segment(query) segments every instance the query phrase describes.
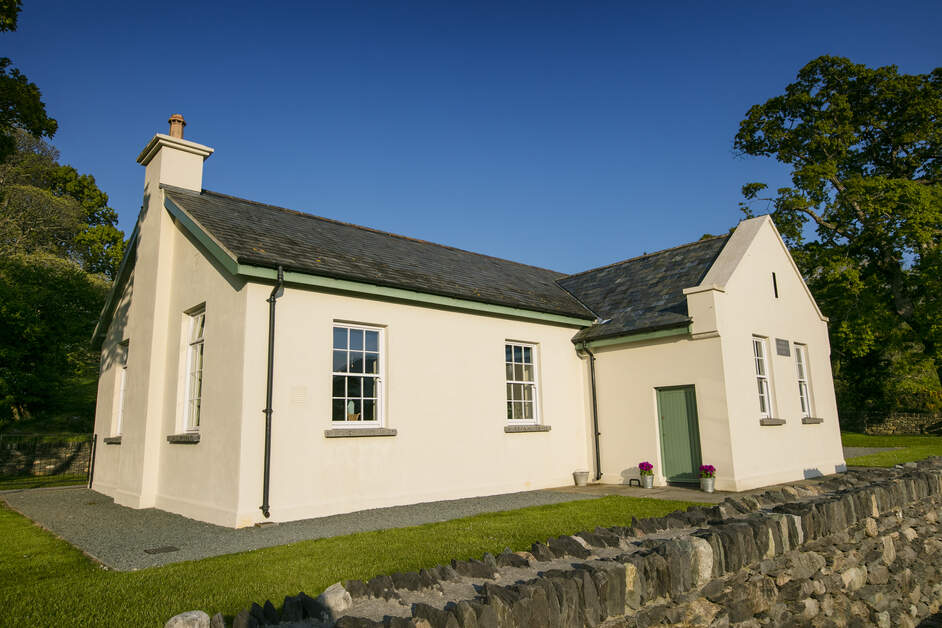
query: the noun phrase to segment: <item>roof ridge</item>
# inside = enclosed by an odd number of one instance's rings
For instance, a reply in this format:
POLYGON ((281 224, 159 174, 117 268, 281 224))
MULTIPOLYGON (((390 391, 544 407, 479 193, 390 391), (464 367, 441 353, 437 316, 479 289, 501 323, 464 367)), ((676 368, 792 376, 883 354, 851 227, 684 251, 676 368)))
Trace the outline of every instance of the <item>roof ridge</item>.
MULTIPOLYGON (((284 207, 243 198, 209 190, 203 188, 200 193, 231 199, 250 204, 289 213, 310 219, 320 220, 361 230, 413 242, 420 243, 469 254, 484 258, 526 267, 555 274, 554 281, 568 276, 566 273, 517 261, 476 252, 461 248, 381 230, 335 219, 325 217, 284 207)), ((165 186, 174 190, 189 191, 175 186, 165 186)))
POLYGON ((720 239, 727 239, 730 234, 724 234, 726 235, 714 236, 683 244, 653 252, 644 254, 616 262, 568 275, 560 280, 576 277, 590 273, 603 270, 617 266, 667 253, 688 247, 720 239))

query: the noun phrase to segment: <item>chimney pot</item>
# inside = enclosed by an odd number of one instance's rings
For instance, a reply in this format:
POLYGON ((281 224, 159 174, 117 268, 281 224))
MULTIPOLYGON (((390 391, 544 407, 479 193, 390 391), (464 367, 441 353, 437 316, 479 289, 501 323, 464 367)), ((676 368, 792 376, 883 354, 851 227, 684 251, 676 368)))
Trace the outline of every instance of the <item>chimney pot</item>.
POLYGON ((180 114, 173 114, 168 120, 170 126, 169 135, 174 138, 183 139, 183 130, 186 124, 184 117, 180 114))

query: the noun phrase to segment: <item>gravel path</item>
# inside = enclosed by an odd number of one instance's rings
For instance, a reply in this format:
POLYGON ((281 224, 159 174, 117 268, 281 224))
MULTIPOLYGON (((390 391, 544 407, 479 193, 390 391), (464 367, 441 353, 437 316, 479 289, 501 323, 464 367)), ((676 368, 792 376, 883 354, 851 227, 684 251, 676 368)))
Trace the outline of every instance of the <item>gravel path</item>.
POLYGON ((133 570, 280 545, 300 541, 374 530, 410 526, 490 512, 594 498, 600 496, 552 491, 533 491, 368 510, 332 516, 237 530, 200 522, 156 509, 137 510, 117 505, 110 498, 84 488, 62 488, 0 492, 0 498, 13 508, 79 548, 110 568, 122 571, 133 570), (178 549, 162 553, 148 553, 144 550, 169 546, 178 549))
POLYGON ((843 450, 845 459, 873 454, 902 448, 896 447, 844 447, 843 450))

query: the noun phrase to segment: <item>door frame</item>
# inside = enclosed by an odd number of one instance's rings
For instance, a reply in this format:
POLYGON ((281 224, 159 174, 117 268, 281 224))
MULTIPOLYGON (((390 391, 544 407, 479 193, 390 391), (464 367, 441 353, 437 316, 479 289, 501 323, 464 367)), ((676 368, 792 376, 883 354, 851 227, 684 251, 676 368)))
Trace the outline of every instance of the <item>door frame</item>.
POLYGON ((696 476, 689 479, 671 479, 667 474, 665 453, 661 427, 661 419, 660 392, 675 390, 692 390, 694 405, 693 409, 694 413, 696 444, 695 450, 697 454, 694 471, 695 475, 697 468, 702 462, 703 458, 701 434, 700 433, 698 401, 696 388, 694 384, 662 386, 654 387, 656 414, 655 412, 656 431, 658 442, 658 451, 661 461, 661 474, 668 484, 695 484, 700 481, 696 476))

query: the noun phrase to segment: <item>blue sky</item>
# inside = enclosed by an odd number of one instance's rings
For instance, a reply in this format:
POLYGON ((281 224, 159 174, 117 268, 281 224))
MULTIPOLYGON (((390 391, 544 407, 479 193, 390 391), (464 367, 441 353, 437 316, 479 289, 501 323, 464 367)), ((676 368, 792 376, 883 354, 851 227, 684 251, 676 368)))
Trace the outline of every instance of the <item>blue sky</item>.
POLYGON ((739 220, 740 187, 749 180, 785 184, 787 172, 770 160, 736 157, 732 139, 748 107, 780 93, 805 63, 822 54, 840 55, 871 66, 895 64, 906 73, 925 73, 942 63, 942 9, 938 2, 779 2, 773 3, 507 2, 167 3, 25 0, 18 31, 1 35, 3 51, 39 88, 60 129, 53 141, 66 163, 94 176, 120 214, 120 226, 129 233, 140 206, 144 172, 134 159, 154 132, 166 132, 170 113, 186 115, 186 137, 217 149, 204 168, 205 188, 567 272, 575 272, 725 231, 739 220))

